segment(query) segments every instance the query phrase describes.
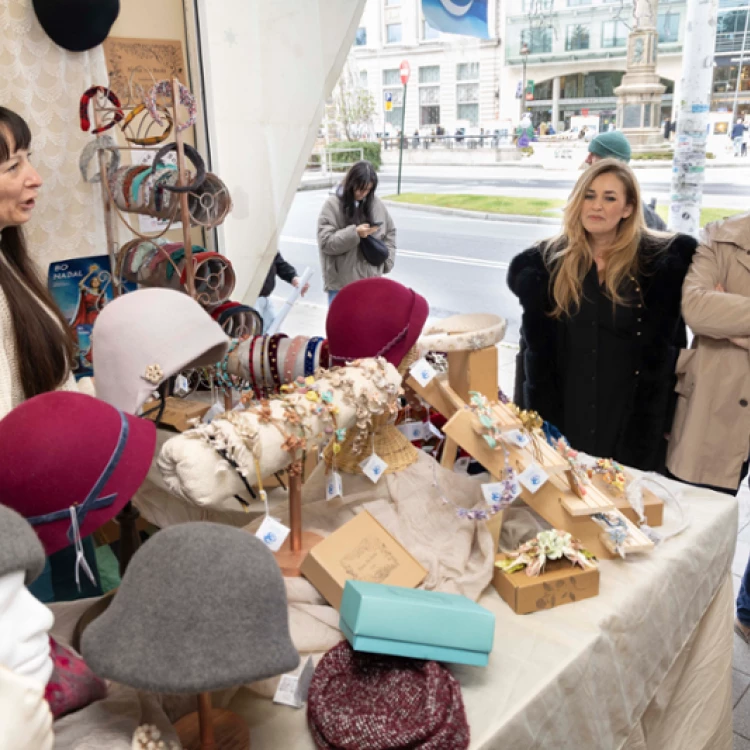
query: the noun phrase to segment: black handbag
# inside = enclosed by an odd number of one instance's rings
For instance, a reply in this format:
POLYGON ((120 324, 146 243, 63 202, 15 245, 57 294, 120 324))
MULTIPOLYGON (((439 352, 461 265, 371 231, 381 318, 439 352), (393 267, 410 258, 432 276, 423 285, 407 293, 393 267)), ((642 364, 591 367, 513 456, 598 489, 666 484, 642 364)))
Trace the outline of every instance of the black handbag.
POLYGON ((388 249, 382 241, 372 236, 369 236, 359 239, 359 246, 366 261, 373 266, 380 266, 388 259, 389 255, 388 249))

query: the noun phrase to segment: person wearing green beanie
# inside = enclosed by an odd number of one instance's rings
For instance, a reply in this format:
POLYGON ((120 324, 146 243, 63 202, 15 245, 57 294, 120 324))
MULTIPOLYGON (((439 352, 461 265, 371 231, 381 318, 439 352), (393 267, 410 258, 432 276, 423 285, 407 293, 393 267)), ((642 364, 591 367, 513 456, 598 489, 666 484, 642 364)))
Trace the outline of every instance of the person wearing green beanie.
MULTIPOLYGON (((627 164, 631 161, 632 149, 627 139, 621 131, 602 132, 594 137, 589 144, 587 157, 585 163, 589 166, 605 158, 614 158, 627 164)), ((650 229, 658 231, 667 231, 667 225, 650 205, 643 201, 643 213, 646 226, 650 229)))
POLYGON ((614 158, 629 164, 631 157, 631 147, 626 137, 620 131, 602 132, 594 137, 589 144, 589 153, 585 163, 590 165, 601 159, 608 158, 614 158))

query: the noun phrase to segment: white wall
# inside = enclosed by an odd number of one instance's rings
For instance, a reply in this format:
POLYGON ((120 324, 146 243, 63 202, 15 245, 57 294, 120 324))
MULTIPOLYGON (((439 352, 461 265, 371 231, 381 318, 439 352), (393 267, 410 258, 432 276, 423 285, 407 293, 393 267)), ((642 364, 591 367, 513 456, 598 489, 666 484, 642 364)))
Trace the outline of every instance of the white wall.
POLYGON ((235 206, 220 230, 221 250, 231 259, 237 276, 236 299, 254 303, 277 247, 277 241, 320 125, 324 103, 340 74, 360 20, 365 0, 287 0, 269 3, 258 0, 199 0, 210 137, 214 170, 228 186, 235 206))

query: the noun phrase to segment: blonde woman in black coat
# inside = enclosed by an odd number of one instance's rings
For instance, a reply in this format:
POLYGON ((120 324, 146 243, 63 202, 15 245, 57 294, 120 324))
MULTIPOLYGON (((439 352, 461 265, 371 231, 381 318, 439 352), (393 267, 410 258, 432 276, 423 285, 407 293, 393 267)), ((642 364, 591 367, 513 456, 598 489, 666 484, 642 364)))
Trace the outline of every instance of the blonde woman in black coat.
POLYGON ((523 406, 538 411, 544 419, 557 426, 575 448, 597 456, 609 457, 642 470, 662 470, 673 410, 674 368, 679 349, 685 345, 685 327, 680 314, 681 288, 697 244, 694 239, 685 235, 666 236, 650 232, 644 224, 638 183, 630 167, 610 158, 591 166, 578 180, 565 210, 563 233, 525 251, 512 260, 508 275, 509 288, 519 297, 523 310, 522 325, 527 347, 524 358, 523 406))

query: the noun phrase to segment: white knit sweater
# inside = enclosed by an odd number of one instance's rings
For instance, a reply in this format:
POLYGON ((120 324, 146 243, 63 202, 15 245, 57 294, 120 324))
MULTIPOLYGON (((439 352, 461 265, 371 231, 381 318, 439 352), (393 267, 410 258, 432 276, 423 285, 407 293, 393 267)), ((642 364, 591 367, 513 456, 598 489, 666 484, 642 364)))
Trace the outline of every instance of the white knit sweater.
MULTIPOLYGON (((19 365, 11 313, 5 293, 0 288, 0 343, 2 347, 0 351, 0 419, 25 399, 24 393, 20 377, 19 365)), ((75 380, 70 374, 59 390, 78 391, 75 380)), ((0 251, 0 259, 3 255, 0 251)))

